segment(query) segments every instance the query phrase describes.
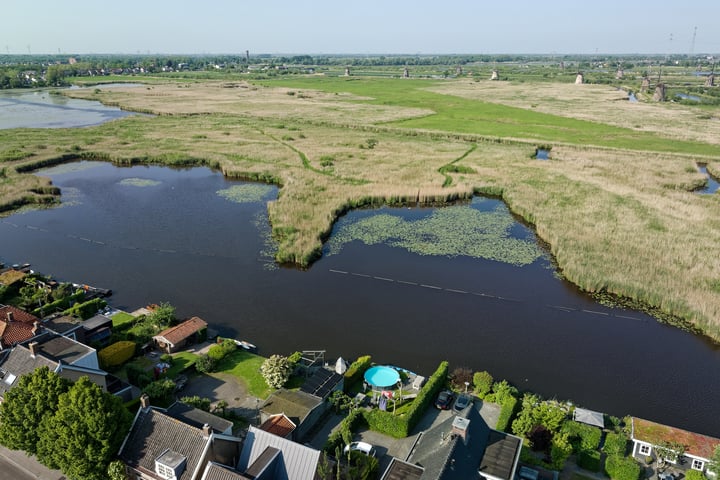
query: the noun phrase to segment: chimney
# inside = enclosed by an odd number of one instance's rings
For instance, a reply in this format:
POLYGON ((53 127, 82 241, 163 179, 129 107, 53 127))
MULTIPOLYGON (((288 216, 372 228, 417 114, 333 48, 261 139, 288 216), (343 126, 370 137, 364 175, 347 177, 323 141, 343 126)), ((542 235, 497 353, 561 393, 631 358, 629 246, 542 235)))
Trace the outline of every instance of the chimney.
POLYGON ((13 322, 14 318, 13 312, 12 311, 8 311, 7 314, 7 319, 8 323, 9 323, 13 322))
POLYGON ((29 350, 32 358, 35 358, 38 352, 38 342, 30 342, 28 345, 29 350))
POLYGON ((150 398, 147 394, 143 394, 142 396, 141 394, 140 401, 141 407, 144 411, 150 408, 150 398))
POLYGON ((212 428, 207 423, 202 426, 203 435, 209 437, 212 433, 212 428))
POLYGON ((454 420, 452 424, 452 434, 458 436, 462 439, 464 444, 467 445, 469 441, 469 427, 470 421, 469 419, 457 416, 454 420))

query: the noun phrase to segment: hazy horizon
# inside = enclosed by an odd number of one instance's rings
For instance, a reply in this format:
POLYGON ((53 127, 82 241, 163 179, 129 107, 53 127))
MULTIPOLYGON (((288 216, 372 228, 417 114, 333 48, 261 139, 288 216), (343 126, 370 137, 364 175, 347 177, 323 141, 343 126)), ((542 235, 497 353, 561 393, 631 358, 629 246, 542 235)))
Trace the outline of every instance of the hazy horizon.
POLYGON ((720 17, 720 1, 690 0, 675 8, 648 3, 608 0, 599 5, 567 0, 540 2, 525 0, 487 4, 468 0, 449 0, 439 5, 428 0, 384 2, 375 0, 339 6, 337 2, 318 0, 307 6, 294 2, 275 0, 245 4, 228 0, 211 0, 203 4, 187 0, 142 2, 138 0, 110 3, 87 0, 38 0, 30 7, 15 1, 3 7, 3 28, 0 32, 0 52, 7 54, 164 54, 172 55, 241 54, 248 50, 253 54, 290 55, 452 55, 474 54, 563 55, 569 54, 648 55, 708 54, 720 51, 720 35, 716 23, 720 17))

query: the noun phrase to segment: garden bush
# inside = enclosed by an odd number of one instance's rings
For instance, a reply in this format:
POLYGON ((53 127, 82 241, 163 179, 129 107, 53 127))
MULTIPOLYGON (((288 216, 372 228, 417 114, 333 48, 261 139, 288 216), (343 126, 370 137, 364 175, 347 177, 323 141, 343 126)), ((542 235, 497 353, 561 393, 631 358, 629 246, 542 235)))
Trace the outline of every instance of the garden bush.
POLYGON ((577 457, 577 465, 582 468, 589 471, 596 472, 600 472, 600 452, 596 451, 581 451, 577 457))
POLYGON ((635 460, 631 458, 618 455, 612 455, 607 457, 605 464, 605 472, 612 480, 638 480, 640 475, 641 469, 640 465, 635 460))
POLYGON ((706 476, 700 471, 691 469, 685 472, 685 480, 708 480, 706 476))
POLYGON ((598 448, 601 438, 602 431, 599 428, 571 420, 566 420, 563 425, 561 431, 568 433, 574 452, 577 454, 583 451, 592 451, 598 448))
POLYGON ((143 392, 149 396, 153 404, 162 405, 167 405, 172 400, 172 396, 175 390, 175 382, 169 379, 163 379, 152 382, 144 387, 143 392))
POLYGON ((341 450, 344 446, 343 435, 352 437, 353 430, 360 426, 364 419, 362 410, 358 409, 354 409, 344 418, 339 427, 329 435, 323 448, 324 451, 333 456, 335 451, 339 446, 341 450))
POLYGON ((482 399, 491 391, 493 383, 493 378, 490 373, 486 371, 480 372, 475 372, 473 376, 473 380, 474 390, 477 396, 482 399))
POLYGON ((350 392, 357 382, 358 383, 363 377, 364 373, 371 365, 372 358, 369 355, 360 357, 352 363, 345 373, 344 376, 344 389, 345 393, 350 392))
POLYGON ((214 371, 216 367, 217 362, 206 354, 201 354, 198 358, 195 363, 195 367, 198 372, 203 373, 209 373, 214 371))
POLYGON ((627 444, 628 440, 624 434, 620 433, 615 433, 611 432, 606 435, 605 443, 603 449, 606 454, 610 456, 613 455, 624 456, 627 448, 627 444))

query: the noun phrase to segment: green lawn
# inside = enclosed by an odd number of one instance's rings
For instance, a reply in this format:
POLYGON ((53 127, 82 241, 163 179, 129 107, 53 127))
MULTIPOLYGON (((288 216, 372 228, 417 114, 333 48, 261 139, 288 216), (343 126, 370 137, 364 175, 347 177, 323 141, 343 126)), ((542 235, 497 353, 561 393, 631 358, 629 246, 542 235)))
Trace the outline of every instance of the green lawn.
POLYGON ((132 323, 135 318, 128 313, 122 311, 117 313, 111 317, 113 327, 120 327, 128 323, 132 323))
POLYGON ((421 129, 480 135, 494 137, 532 140, 550 144, 554 142, 630 149, 701 154, 717 156, 720 152, 718 146, 695 142, 664 138, 649 132, 642 132, 595 122, 575 119, 508 106, 431 92, 427 88, 437 85, 441 81, 373 78, 314 78, 301 77, 257 82, 262 85, 312 89, 333 93, 347 92, 373 99, 349 102, 430 109, 437 113, 428 116, 392 122, 388 124, 411 129, 421 129))
POLYGON ((274 390, 269 387, 260 373, 260 368, 265 359, 264 357, 249 353, 241 348, 224 357, 219 363, 216 370, 217 372, 230 374, 234 376, 245 383, 248 389, 248 393, 262 399, 266 398, 274 390))
POLYGON ((189 352, 180 352, 172 354, 173 360, 173 364, 169 370, 168 369, 167 376, 170 378, 175 378, 178 374, 187 369, 193 366, 196 361, 198 357, 196 354, 189 352))

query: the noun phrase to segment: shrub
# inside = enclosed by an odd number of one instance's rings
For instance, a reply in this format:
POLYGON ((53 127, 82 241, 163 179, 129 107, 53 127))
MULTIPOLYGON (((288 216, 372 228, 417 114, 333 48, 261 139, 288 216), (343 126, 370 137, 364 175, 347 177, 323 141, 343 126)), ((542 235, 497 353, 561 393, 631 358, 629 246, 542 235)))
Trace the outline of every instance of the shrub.
POLYGON ((273 355, 264 361, 260 367, 261 375, 269 386, 273 388, 281 388, 288 380, 292 372, 292 368, 287 358, 280 355, 273 355))
POLYGON ((467 367, 458 367, 453 370, 451 377, 451 382, 454 389, 462 392, 465 388, 466 384, 471 384, 473 380, 473 373, 471 369, 467 367))
POLYGON ((475 372, 473 376, 473 383, 475 392, 481 399, 485 397, 491 391, 493 383, 493 378, 490 373, 486 371, 480 372, 475 372))
POLYGON ((143 392, 149 396, 153 403, 160 404, 166 404, 170 401, 175 390, 175 383, 169 379, 162 379, 152 382, 144 387, 143 392))
POLYGON ((198 372, 202 373, 206 373, 213 372, 216 367, 216 361, 210 357, 206 354, 201 354, 197 359, 195 363, 195 367, 198 372))
POLYGON ((138 387, 142 388, 149 384, 152 380, 151 376, 147 372, 145 369, 140 366, 133 363, 130 363, 125 367, 128 380, 128 382, 138 387))
POLYGON ((197 396, 199 395, 190 396, 182 397, 180 401, 185 404, 204 411, 209 412, 210 408, 211 401, 207 398, 197 396))
POLYGON ((108 368, 121 365, 133 357, 135 353, 136 344, 131 341, 120 341, 115 343, 114 343, 103 349, 98 352, 98 358, 100 363, 103 368, 108 368))
POLYGON ((559 432, 552 436, 550 453, 551 455, 551 460, 550 467, 554 470, 560 471, 563 470, 566 460, 572 453, 572 446, 568 440, 568 434, 559 432))
POLYGON ((371 355, 360 357, 352 363, 345 373, 344 376, 344 391, 347 393, 354 387, 356 383, 362 379, 365 372, 371 365, 371 355))
POLYGON ((700 471, 691 469, 685 472, 685 480, 707 480, 707 477, 700 471))
POLYGON ((596 472, 600 472, 600 452, 596 451, 581 451, 577 458, 577 465, 582 468, 589 471, 596 472))
POLYGON ((221 346, 217 344, 215 344, 210 347, 207 354, 210 358, 217 362, 224 358, 225 354, 221 346))
POLYGON ((333 455, 335 451, 339 446, 342 449, 344 441, 343 440, 343 436, 351 438, 353 430, 361 424, 364 419, 362 410, 358 409, 354 409, 343 419, 338 428, 329 435, 323 448, 324 451, 331 455, 333 455))
POLYGON ((627 448, 627 438, 624 434, 620 433, 615 433, 611 432, 606 435, 605 443, 603 449, 606 454, 611 456, 613 455, 624 456, 627 448))
POLYGON ((601 438, 602 431, 599 428, 577 422, 572 420, 567 420, 562 427, 562 431, 568 433, 575 452, 588 451, 596 450, 598 448, 601 438))
POLYGON ((508 396, 502 404, 496 427, 496 429, 500 431, 507 432, 511 422, 512 418, 516 411, 518 404, 518 399, 513 396, 508 396))
POLYGON ((492 388, 494 396, 494 401, 499 404, 503 404, 509 396, 515 396, 518 394, 518 390, 507 382, 506 380, 502 380, 502 381, 494 383, 492 388))
POLYGON ((612 480, 638 480, 640 475, 641 469, 640 465, 633 459, 628 457, 624 457, 617 455, 612 455, 607 457, 605 464, 605 472, 612 480))
POLYGON ((172 366, 174 362, 174 360, 173 356, 167 353, 165 353, 160 356, 160 361, 172 366))

